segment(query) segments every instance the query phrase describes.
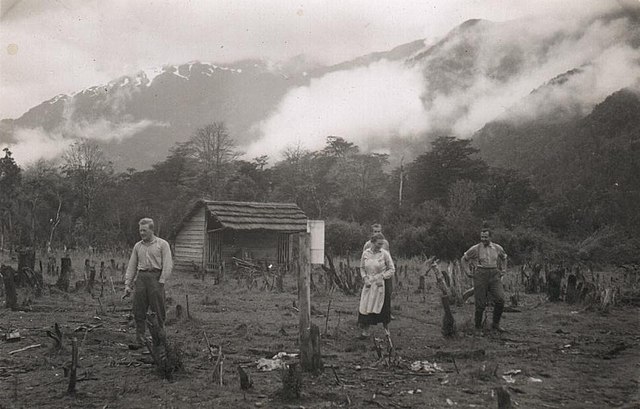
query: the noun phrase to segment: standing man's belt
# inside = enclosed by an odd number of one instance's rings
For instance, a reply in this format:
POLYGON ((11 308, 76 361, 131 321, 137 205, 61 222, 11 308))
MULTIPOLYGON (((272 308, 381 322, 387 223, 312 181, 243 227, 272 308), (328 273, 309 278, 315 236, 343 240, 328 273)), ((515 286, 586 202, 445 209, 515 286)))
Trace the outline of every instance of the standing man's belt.
POLYGON ((162 270, 160 269, 142 269, 138 270, 138 272, 162 272, 162 270))

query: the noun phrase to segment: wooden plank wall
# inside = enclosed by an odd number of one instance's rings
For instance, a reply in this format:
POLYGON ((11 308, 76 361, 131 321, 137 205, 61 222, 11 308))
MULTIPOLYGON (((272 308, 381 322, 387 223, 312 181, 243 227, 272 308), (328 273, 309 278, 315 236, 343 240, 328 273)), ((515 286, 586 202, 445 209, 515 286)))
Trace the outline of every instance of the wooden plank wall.
POLYGON ((202 206, 198 211, 194 213, 190 219, 186 222, 181 230, 176 237, 174 247, 174 269, 177 271, 184 271, 189 272, 193 271, 192 262, 195 262, 199 267, 203 267, 205 236, 205 210, 202 206))

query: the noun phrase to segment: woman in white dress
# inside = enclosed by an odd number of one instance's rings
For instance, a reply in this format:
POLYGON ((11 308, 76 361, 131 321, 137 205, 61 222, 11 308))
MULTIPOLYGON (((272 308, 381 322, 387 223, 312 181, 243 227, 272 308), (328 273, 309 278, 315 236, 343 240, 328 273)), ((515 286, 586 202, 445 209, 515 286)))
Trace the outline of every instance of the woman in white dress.
POLYGON ((389 252, 383 248, 385 241, 384 236, 380 233, 376 233, 371 238, 372 245, 362 253, 360 273, 364 283, 359 306, 358 323, 362 329, 361 337, 369 337, 368 330, 370 325, 383 324, 386 333, 389 335, 388 324, 391 319, 390 290, 386 288, 384 280, 392 277, 395 271, 395 268, 389 252))

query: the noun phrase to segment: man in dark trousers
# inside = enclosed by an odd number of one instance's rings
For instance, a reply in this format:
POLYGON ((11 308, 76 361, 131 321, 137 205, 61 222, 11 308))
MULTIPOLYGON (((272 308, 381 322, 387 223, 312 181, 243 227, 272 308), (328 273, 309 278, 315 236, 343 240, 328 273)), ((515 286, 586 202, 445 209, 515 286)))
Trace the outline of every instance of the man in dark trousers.
POLYGON ((463 254, 461 264, 464 274, 468 272, 470 262, 475 262, 476 266, 475 273, 473 277, 475 304, 475 327, 478 332, 482 329, 483 314, 487 303, 488 294, 492 297, 494 301, 493 319, 492 328, 499 332, 505 332, 500 326, 500 321, 504 306, 504 292, 501 279, 502 274, 506 271, 507 255, 501 246, 491 241, 491 232, 488 227, 484 227, 481 232, 481 242, 473 246, 463 254))
MULTIPOLYGON (((393 287, 393 279, 385 279, 385 291, 388 291, 390 297, 392 293, 393 287)), ((376 224, 371 225, 372 231, 372 235, 378 234, 382 234, 382 225, 378 223, 374 223, 376 224)), ((363 247, 363 252, 368 249, 372 248, 373 244, 372 244, 371 240, 367 240, 363 247)), ((384 239, 382 248, 390 253, 389 246, 389 242, 385 239, 384 239)), ((395 318, 392 313, 390 318, 395 321, 395 318)))
POLYGON ((163 327, 166 315, 165 310, 165 295, 164 284, 171 274, 173 265, 170 247, 167 241, 155 236, 153 219, 144 218, 139 221, 139 232, 142 240, 136 243, 133 249, 128 265, 125 278, 125 297, 132 293, 132 285, 135 281, 135 290, 133 302, 133 313, 136 324, 136 342, 132 345, 134 349, 144 346, 144 339, 146 328, 146 315, 148 308, 157 315, 159 326, 163 327))

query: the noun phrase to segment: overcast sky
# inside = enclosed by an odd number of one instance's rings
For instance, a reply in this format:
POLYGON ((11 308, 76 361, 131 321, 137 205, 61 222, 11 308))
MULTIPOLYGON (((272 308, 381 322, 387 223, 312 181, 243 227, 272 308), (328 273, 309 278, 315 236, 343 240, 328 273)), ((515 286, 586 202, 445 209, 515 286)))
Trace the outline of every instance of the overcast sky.
POLYGON ((142 69, 197 60, 223 63, 253 57, 279 61, 301 54, 324 64, 336 63, 374 51, 387 50, 397 45, 422 38, 433 40, 444 34, 456 25, 470 18, 482 18, 501 21, 537 14, 562 14, 568 18, 603 7, 609 0, 480 0, 332 1, 266 1, 243 0, 189 1, 111 0, 107 1, 57 0, 1 0, 0 38, 2 45, 0 56, 0 118, 17 117, 33 106, 60 93, 71 93, 142 69))

